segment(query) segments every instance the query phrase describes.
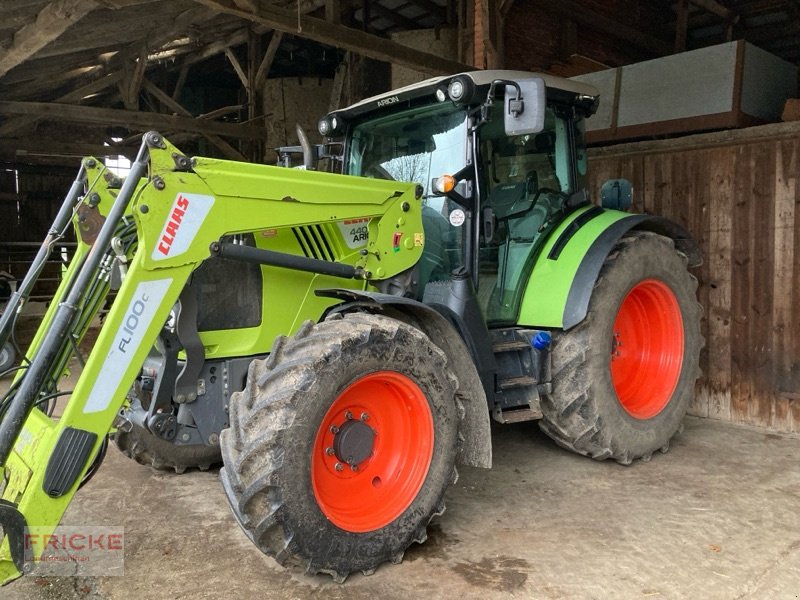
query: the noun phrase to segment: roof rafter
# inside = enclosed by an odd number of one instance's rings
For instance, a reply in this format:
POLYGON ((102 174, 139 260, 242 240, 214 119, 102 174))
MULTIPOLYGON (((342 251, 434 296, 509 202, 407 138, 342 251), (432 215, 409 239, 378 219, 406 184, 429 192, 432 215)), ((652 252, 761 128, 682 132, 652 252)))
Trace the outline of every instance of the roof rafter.
POLYGON ((256 12, 241 9, 231 0, 194 0, 205 6, 220 12, 234 15, 261 25, 321 43, 345 49, 367 57, 408 67, 432 74, 456 72, 473 69, 470 66, 429 53, 414 49, 396 42, 347 27, 330 23, 321 19, 300 15, 295 11, 280 9, 261 0, 251 0, 259 7, 256 12))
POLYGON ((215 134, 240 139, 263 140, 266 135, 266 130, 252 125, 216 122, 174 115, 95 107, 59 103, 0 101, 0 114, 13 115, 29 115, 42 119, 83 123, 123 125, 133 129, 145 130, 149 129, 174 130, 204 134, 215 134))
POLYGON ((9 71, 31 57, 37 52, 64 33, 70 26, 81 19, 87 14, 100 6, 95 0, 57 0, 46 5, 37 15, 35 21, 21 28, 14 36, 12 44, 0 57, 0 76, 4 75, 9 71))

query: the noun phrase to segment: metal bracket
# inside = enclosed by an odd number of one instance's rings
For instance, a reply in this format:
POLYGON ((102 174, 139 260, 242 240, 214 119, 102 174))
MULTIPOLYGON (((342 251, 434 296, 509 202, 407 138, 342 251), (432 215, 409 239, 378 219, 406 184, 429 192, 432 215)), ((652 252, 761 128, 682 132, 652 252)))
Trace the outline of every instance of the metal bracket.
POLYGON ((196 291, 191 285, 187 285, 182 292, 179 299, 180 305, 180 310, 176 318, 176 329, 177 337, 186 354, 186 361, 183 368, 177 378, 175 384, 175 403, 191 402, 197 399, 197 392, 198 382, 205 360, 204 346, 199 336, 197 325, 198 304, 196 291))

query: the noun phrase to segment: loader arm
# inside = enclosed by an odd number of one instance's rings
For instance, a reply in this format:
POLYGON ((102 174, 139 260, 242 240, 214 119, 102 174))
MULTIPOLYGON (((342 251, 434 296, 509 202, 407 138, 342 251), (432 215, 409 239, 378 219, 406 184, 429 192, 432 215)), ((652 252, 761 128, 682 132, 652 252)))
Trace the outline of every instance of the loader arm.
MULTIPOLYGON (((37 526, 45 536, 56 527, 97 454, 142 365, 193 271, 217 248, 223 236, 354 219, 369 219, 368 242, 346 272, 367 282, 388 279, 414 266, 422 253, 423 235, 419 194, 415 185, 203 158, 188 159, 155 132, 146 134, 130 175, 117 190, 102 176, 104 168, 91 158, 84 161, 81 171, 83 194, 71 190, 59 215, 72 213, 81 244, 27 355, 30 363, 19 371, 9 393, 0 400, 0 466, 5 477, 0 513, 4 536, 0 552, 0 585, 18 577, 25 567, 19 552, 22 526, 37 526), (127 270, 97 338, 59 419, 50 418, 43 410, 85 330, 108 295, 110 277, 124 255, 127 270)), ((44 536, 36 536, 33 554, 41 555, 44 536)))

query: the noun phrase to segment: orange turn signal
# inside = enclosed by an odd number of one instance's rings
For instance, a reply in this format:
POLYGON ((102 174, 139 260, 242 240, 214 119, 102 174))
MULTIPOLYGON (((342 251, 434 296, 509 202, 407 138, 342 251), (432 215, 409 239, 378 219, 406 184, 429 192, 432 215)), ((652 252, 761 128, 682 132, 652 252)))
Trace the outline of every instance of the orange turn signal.
POLYGON ((433 180, 433 188, 436 193, 441 194, 446 194, 450 192, 455 188, 456 182, 455 178, 451 175, 443 175, 433 180))

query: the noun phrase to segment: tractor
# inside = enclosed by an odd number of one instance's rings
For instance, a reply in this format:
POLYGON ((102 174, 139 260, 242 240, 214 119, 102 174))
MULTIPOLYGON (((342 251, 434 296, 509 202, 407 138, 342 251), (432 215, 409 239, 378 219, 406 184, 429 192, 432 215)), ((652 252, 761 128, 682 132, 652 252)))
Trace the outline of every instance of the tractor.
POLYGON ((182 471, 221 464, 220 479, 234 516, 254 545, 278 561, 343 581, 351 572, 371 573, 385 561, 399 562, 412 542, 423 543, 430 520, 444 511, 446 491, 457 480, 457 466, 491 467, 491 419, 502 424, 534 420, 559 445, 590 458, 627 464, 667 450, 693 395, 702 341, 693 267, 702 261, 697 245, 682 227, 661 217, 630 213, 630 185, 618 180, 605 185, 599 205, 588 198, 584 122, 598 106, 598 91, 589 85, 546 75, 512 71, 476 71, 427 80, 332 112, 318 122, 324 143, 313 146, 299 129, 300 146, 281 149, 281 167, 186 156, 155 131, 146 133, 129 175, 119 179, 95 158, 86 158, 30 270, 11 297, 0 322, 0 347, 13 342, 17 315, 54 244, 74 225, 78 247, 29 349, 13 348, 20 360, 0 405, 0 463, 2 470, 0 581, 9 582, 31 567, 22 542, 26 525, 54 529, 74 494, 98 470, 110 438, 130 458, 158 469, 182 471), (108 309, 89 356, 82 356, 79 343, 102 307, 108 309), (74 390, 62 390, 62 377, 77 360, 82 364, 74 390))

